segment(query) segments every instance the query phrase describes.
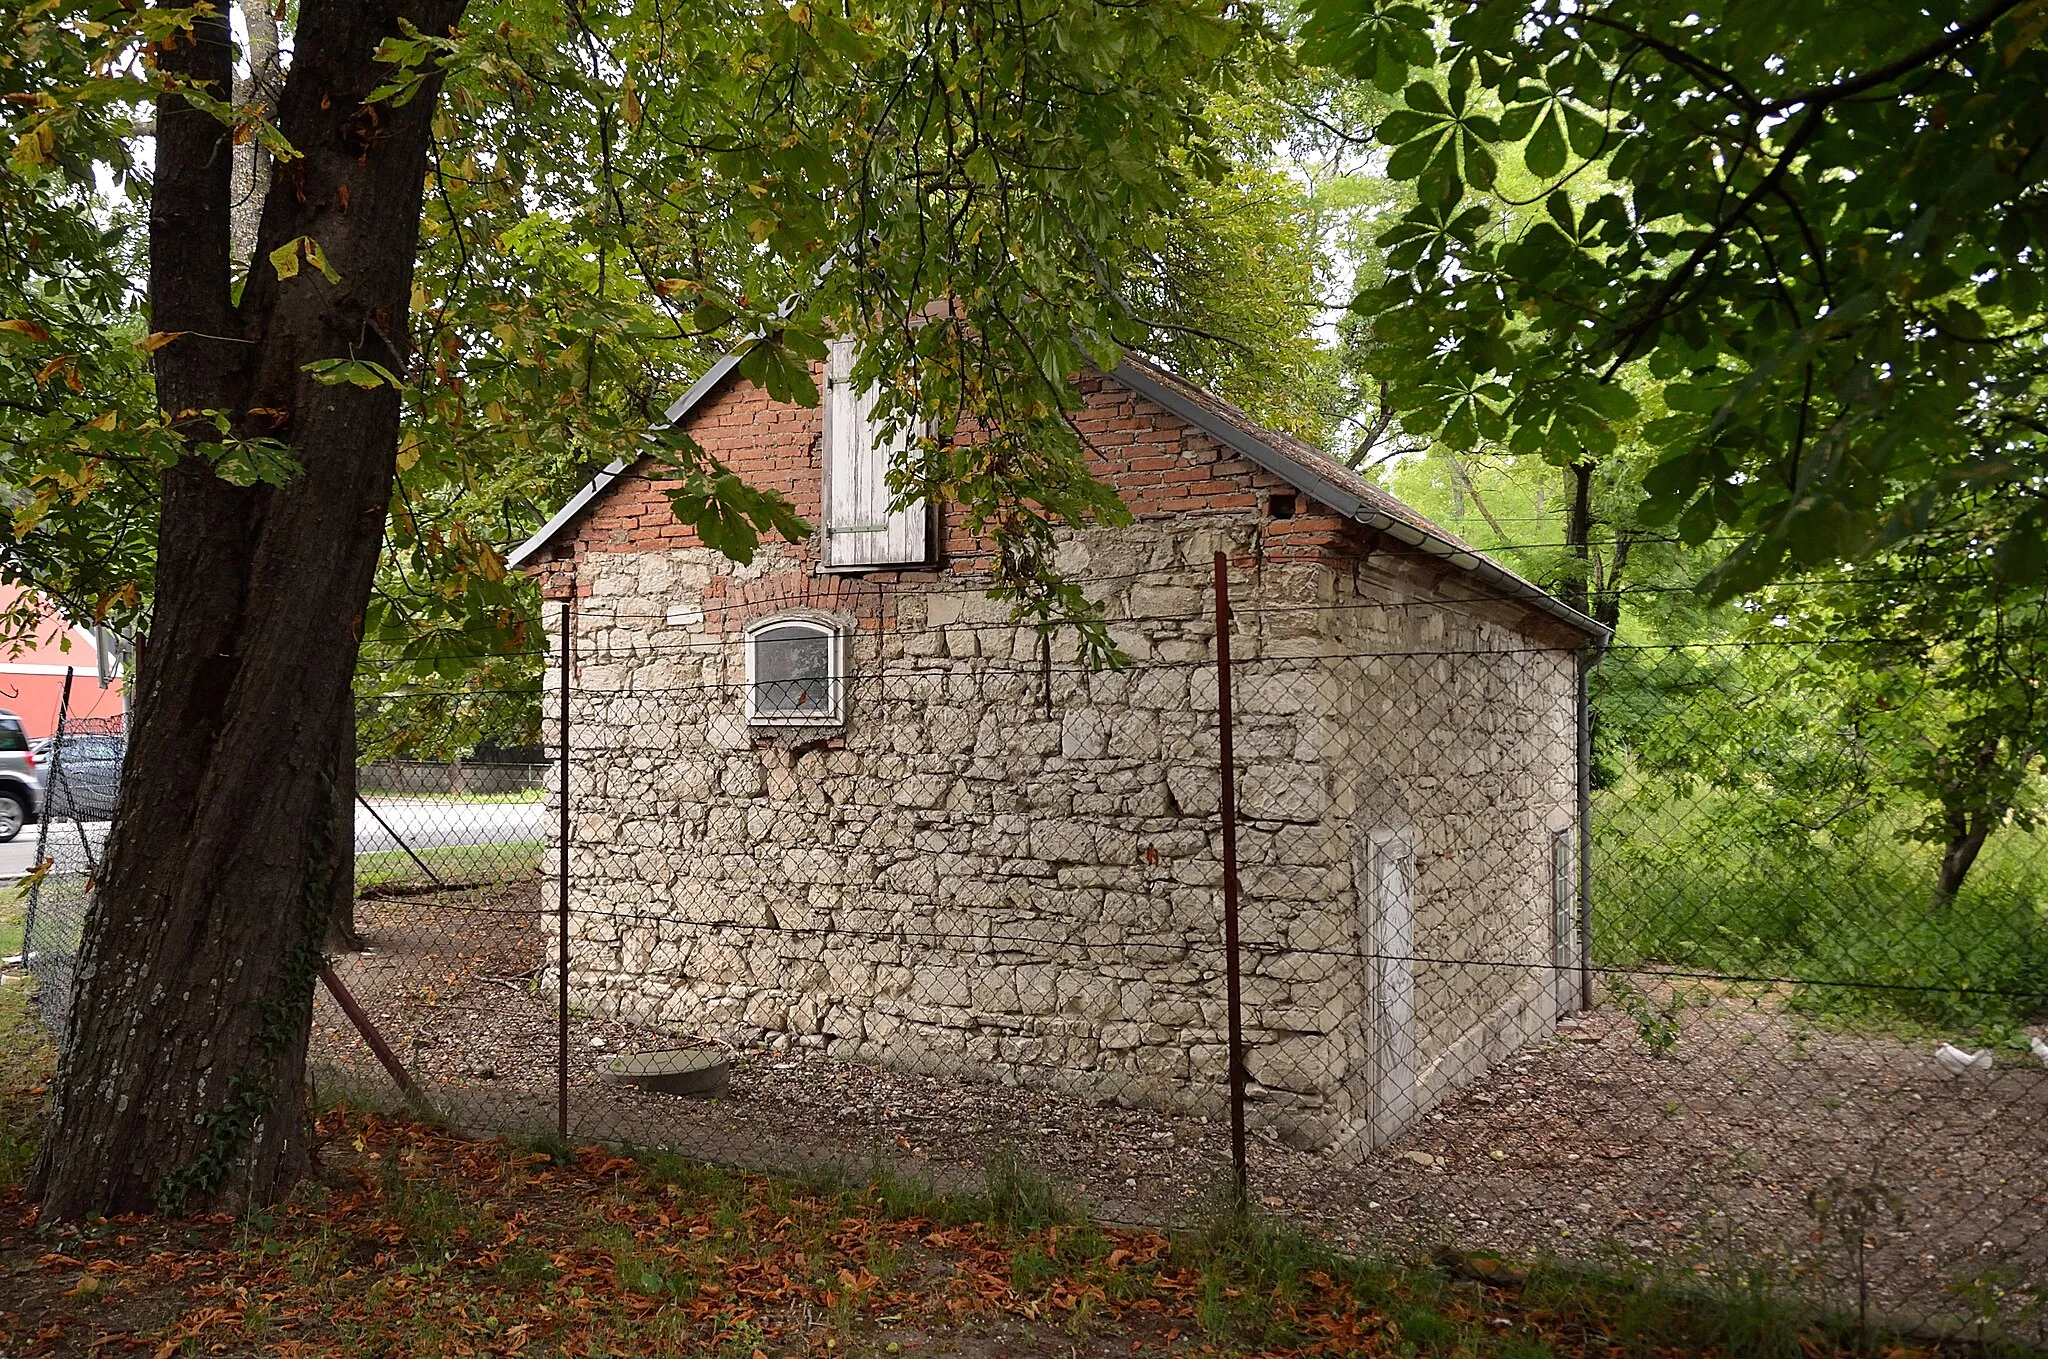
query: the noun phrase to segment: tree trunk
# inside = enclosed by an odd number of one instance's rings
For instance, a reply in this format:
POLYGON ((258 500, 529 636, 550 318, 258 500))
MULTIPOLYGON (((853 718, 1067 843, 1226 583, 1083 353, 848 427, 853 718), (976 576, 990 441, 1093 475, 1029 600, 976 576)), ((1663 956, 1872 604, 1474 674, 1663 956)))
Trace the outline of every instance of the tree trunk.
POLYGON ((1993 820, 1989 815, 1978 813, 1971 816, 1964 827, 1947 844, 1938 872, 1936 898, 1937 905, 1945 906, 1951 903, 1959 892, 1991 829, 1993 820))
POLYGON ((2001 745, 1996 739, 1980 744, 1966 774, 1956 772, 1958 766, 1943 760, 1948 772, 1944 778, 1945 828, 1949 836, 1938 871, 1934 905, 1946 908, 1956 897, 1990 832, 2003 817, 2003 808, 1983 805, 1992 799, 1988 790, 1995 784, 2001 745))
POLYGON ((1573 478, 1573 498, 1566 525, 1566 542, 1577 560, 1576 574, 1560 583, 1559 593, 1564 602, 1583 613, 1590 613, 1591 551, 1591 534, 1594 520, 1591 503, 1591 486, 1594 463, 1582 459, 1568 468, 1573 478))
MULTIPOLYGON (((311 1003, 341 855, 334 760, 392 483, 400 407, 397 390, 320 384, 303 370, 315 359, 363 357, 400 372, 435 87, 396 109, 361 102, 392 71, 371 55, 408 20, 430 34, 449 31, 461 0, 304 0, 276 121, 301 158, 278 163, 268 187, 255 259, 239 308, 231 302, 231 131, 176 96, 159 100, 149 249, 152 329, 186 333, 154 354, 159 400, 193 446, 218 439, 208 412, 226 412, 239 436, 283 440, 299 469, 281 486, 238 487, 218 477, 198 446, 165 474, 150 639, 138 670, 129 754, 99 890, 85 930, 52 1118, 29 1189, 47 1220, 171 1207, 216 1209, 275 1199, 308 1165, 302 1084, 311 1003), (316 241, 341 281, 330 284, 310 262, 280 282, 269 255, 304 236, 316 241)), ((224 11, 198 11, 192 40, 164 49, 163 66, 226 96, 234 76, 224 11)))
MULTIPOLYGON (((246 39, 244 51, 247 69, 234 80, 234 104, 240 108, 259 108, 266 117, 274 116, 282 86, 282 64, 277 23, 268 0, 237 0, 236 8, 242 16, 246 39)), ((233 269, 243 273, 251 266, 261 221, 263 197, 271 176, 272 156, 260 140, 251 137, 235 145, 231 189, 231 248, 233 269)))
POLYGON ((1618 631, 1621 615, 1625 574, 1633 542, 1632 534, 1617 530, 1608 573, 1603 588, 1594 602, 1593 618, 1613 631, 1618 631))
POLYGON ((354 704, 352 698, 339 728, 333 778, 335 793, 335 843, 340 847, 333 879, 332 904, 323 949, 330 954, 361 951, 365 945, 355 923, 355 830, 357 789, 356 768, 357 740, 354 704))

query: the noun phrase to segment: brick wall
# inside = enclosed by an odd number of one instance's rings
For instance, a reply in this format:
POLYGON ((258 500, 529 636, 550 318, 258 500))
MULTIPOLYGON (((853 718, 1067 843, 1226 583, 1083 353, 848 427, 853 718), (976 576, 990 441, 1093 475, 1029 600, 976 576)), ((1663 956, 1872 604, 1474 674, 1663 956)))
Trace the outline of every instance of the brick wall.
MULTIPOLYGON (((1257 552, 1276 559, 1337 560, 1356 551, 1356 526, 1300 496, 1296 517, 1276 521, 1261 514, 1271 493, 1294 488, 1103 374, 1086 374, 1079 380, 1084 402, 1072 418, 1094 474, 1115 487, 1126 506, 1140 522, 1192 515, 1230 515, 1260 523, 1257 552)), ((690 414, 689 430, 702 447, 753 485, 781 492, 808 523, 820 513, 822 409, 781 405, 749 381, 734 378, 690 414)), ((605 492, 568 539, 555 545, 535 568, 550 598, 561 598, 569 589, 575 561, 587 555, 702 546, 694 531, 678 523, 670 510, 658 464, 645 459, 605 492)), ((958 506, 941 506, 936 570, 975 577, 988 570, 988 545, 967 532, 958 506)), ((813 584, 818 608, 858 608, 857 599, 897 577, 927 572, 873 572, 856 579, 818 576, 813 584)), ((815 536, 778 558, 795 570, 815 568, 819 538, 815 536)))

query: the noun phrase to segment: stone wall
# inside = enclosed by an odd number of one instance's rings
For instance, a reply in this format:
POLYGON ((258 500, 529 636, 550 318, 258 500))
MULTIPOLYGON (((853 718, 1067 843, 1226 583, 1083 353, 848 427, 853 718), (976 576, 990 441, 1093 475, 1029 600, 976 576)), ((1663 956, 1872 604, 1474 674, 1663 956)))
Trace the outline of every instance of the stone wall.
MULTIPOLYGON (((986 599, 988 554, 942 512, 937 563, 852 577, 818 572, 813 546, 771 542, 744 568, 702 548, 643 469, 616 482, 539 569, 550 595, 576 599, 571 988, 577 1006, 686 1033, 807 1048, 936 1073, 1053 1087, 1095 1099, 1220 1114, 1225 1096, 1220 823, 1211 554, 1231 553, 1246 1025, 1253 1119, 1297 1144, 1365 1152, 1549 1023, 1549 836, 1571 822, 1573 635, 1437 560, 1378 538, 1115 382, 1090 375, 1074 422, 1136 522, 1064 536, 1061 566, 1100 602, 1130 667, 1087 672, 986 599), (743 629, 783 614, 837 622, 851 638, 845 725, 800 731, 751 729, 745 717, 743 629)), ((735 381, 691 415, 691 436, 743 476, 816 513, 818 416, 735 381)))
MULTIPOLYGON (((1555 1023, 1561 989, 1557 958, 1575 956, 1575 937, 1555 938, 1557 851, 1573 852, 1576 796, 1575 652, 1468 603, 1473 589, 1454 576, 1417 589, 1411 573, 1365 564, 1338 585, 1338 605, 1327 614, 1333 644, 1324 671, 1333 728, 1329 805, 1318 833, 1347 848, 1352 866, 1347 918, 1332 927, 1350 939, 1349 988, 1357 1003, 1338 1041, 1345 1073, 1334 1140, 1360 1153, 1384 1142, 1555 1023)), ((1575 915, 1576 899, 1562 902, 1567 925, 1575 915)))
POLYGON ((931 1071, 1052 1085, 1093 1098, 1211 1111, 1220 1107, 1223 1032, 1214 677, 1201 575, 1219 536, 1126 530, 1073 544, 1116 562, 1170 560, 1166 570, 1118 571, 1102 587, 1133 668, 1089 674, 1060 654, 1048 672, 1035 632, 1017 628, 973 581, 948 575, 892 587, 887 609, 842 616, 854 629, 845 727, 789 734, 746 727, 739 617, 718 608, 709 580, 722 572, 750 599, 744 621, 777 614, 776 581, 805 616, 815 616, 795 565, 773 551, 742 572, 697 549, 589 558, 572 724, 578 730, 571 983, 578 1006, 732 1040, 799 1044, 931 1071))
MULTIPOLYGON (((1014 626, 974 579, 945 572, 895 583, 837 612, 816 609, 807 572, 786 548, 739 569, 700 548, 593 555, 580 564, 571 992, 582 1009, 732 1041, 799 1046, 931 1072, 1053 1087, 1090 1098, 1218 1114, 1225 1090, 1217 712, 1208 563, 1219 545, 1255 562, 1252 525, 1154 523, 1075 536, 1066 560, 1107 609, 1131 668, 1088 673, 1060 654, 1048 673, 1035 633, 1014 626), (747 728, 740 630, 786 610, 841 619, 854 632, 845 727, 791 734, 747 728)), ((1239 570, 1234 595, 1246 1015, 1255 1121, 1302 1145, 1361 1148, 1375 1140, 1372 1066, 1365 840, 1402 805, 1416 857, 1417 949, 1439 957, 1523 947, 1537 922, 1549 827, 1571 802, 1569 658, 1465 609, 1360 609, 1361 592, 1416 591, 1398 564, 1363 583, 1299 560, 1239 570), (1440 655, 1385 657, 1424 638, 1440 655)), ((1498 969, 1479 969, 1418 965, 1409 1117, 1548 1021, 1498 969)))

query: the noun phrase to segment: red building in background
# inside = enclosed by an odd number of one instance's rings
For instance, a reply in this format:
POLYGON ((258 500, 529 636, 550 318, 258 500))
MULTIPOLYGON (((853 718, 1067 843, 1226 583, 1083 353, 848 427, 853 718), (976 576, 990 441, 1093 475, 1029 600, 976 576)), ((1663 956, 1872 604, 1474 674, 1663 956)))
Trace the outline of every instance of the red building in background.
MULTIPOLYGON (((48 608, 42 610, 45 620, 30 637, 12 648, 0 646, 0 707, 20 717, 31 740, 55 734, 66 670, 73 671, 69 713, 72 718, 120 719, 126 706, 118 658, 110 654, 103 668, 96 630, 72 625, 48 608)), ((0 586, 0 612, 13 608, 24 593, 15 587, 0 586)))

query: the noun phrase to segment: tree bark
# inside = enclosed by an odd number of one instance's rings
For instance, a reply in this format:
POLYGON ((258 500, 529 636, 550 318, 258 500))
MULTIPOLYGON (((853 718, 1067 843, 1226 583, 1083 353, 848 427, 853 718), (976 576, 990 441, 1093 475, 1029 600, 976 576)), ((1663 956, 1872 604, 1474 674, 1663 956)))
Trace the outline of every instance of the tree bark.
POLYGON ((1454 487, 1469 496, 1475 508, 1502 543, 1514 541, 1485 503, 1467 466, 1453 453, 1449 458, 1454 477, 1454 487))
MULTIPOLYGON (((241 13, 247 38, 244 54, 246 68, 234 81, 234 103, 238 109, 254 107, 265 117, 274 117, 282 87, 282 64, 277 23, 267 0, 237 0, 236 9, 241 13)), ((252 265, 261 219, 264 194, 271 175, 272 155, 259 139, 252 137, 235 145, 231 193, 231 260, 236 272, 244 272, 252 265)))
POLYGON ((1618 630, 1621 618, 1625 574, 1633 542, 1633 534, 1617 530, 1608 572, 1602 589, 1594 601, 1595 606, 1592 616, 1612 631, 1618 630))
MULTIPOLYGON (((231 303, 231 133, 178 98, 160 99, 149 249, 152 330, 187 333, 154 354, 159 400, 192 446, 164 478, 155 594, 147 648, 138 669, 130 749, 99 890, 86 926, 52 1117, 29 1189, 47 1220, 163 1208, 219 1209, 275 1199, 308 1165, 302 1082, 313 988, 342 855, 334 761, 394 471, 400 393, 321 384, 303 370, 315 359, 363 357, 400 372, 435 87, 396 110, 362 101, 391 71, 371 56, 407 20, 428 33, 449 31, 462 0, 304 0, 276 122, 302 158, 279 163, 267 191, 255 258, 239 307, 231 303), (225 412, 239 435, 286 442, 299 470, 281 486, 238 487, 216 476, 200 444, 216 438, 209 412, 225 412), (341 280, 331 285, 312 264, 281 282, 268 256, 304 236, 317 242, 341 280)), ((224 13, 199 11, 193 40, 161 52, 164 67, 226 95, 234 73, 224 13)))
POLYGON ((1937 904, 1945 906, 1953 902, 1988 837, 1994 820, 1988 815, 1980 813, 1971 816, 1964 827, 1947 844, 1938 872, 1936 898, 1937 904))
POLYGON ((1966 774, 1952 772, 1943 780, 1947 841, 1937 875, 1935 905, 1943 908, 1954 901, 1989 834, 2003 817, 2003 808, 1984 805, 1990 799, 1989 788, 1994 784, 2001 748, 2000 741, 1992 740, 1980 744, 1966 774))
POLYGON ((1591 534, 1594 521, 1591 500, 1591 487, 1594 465, 1589 459, 1572 463, 1569 469, 1573 479, 1573 498, 1566 525, 1566 541, 1577 561, 1577 573, 1561 583, 1559 592, 1564 602, 1583 613, 1589 613, 1591 576, 1591 534))
POLYGON ((357 787, 356 770, 357 738, 354 706, 352 698, 339 728, 333 778, 335 793, 335 839, 340 848, 333 877, 332 902, 323 949, 329 954, 361 951, 365 945, 355 922, 356 879, 354 849, 357 787))

